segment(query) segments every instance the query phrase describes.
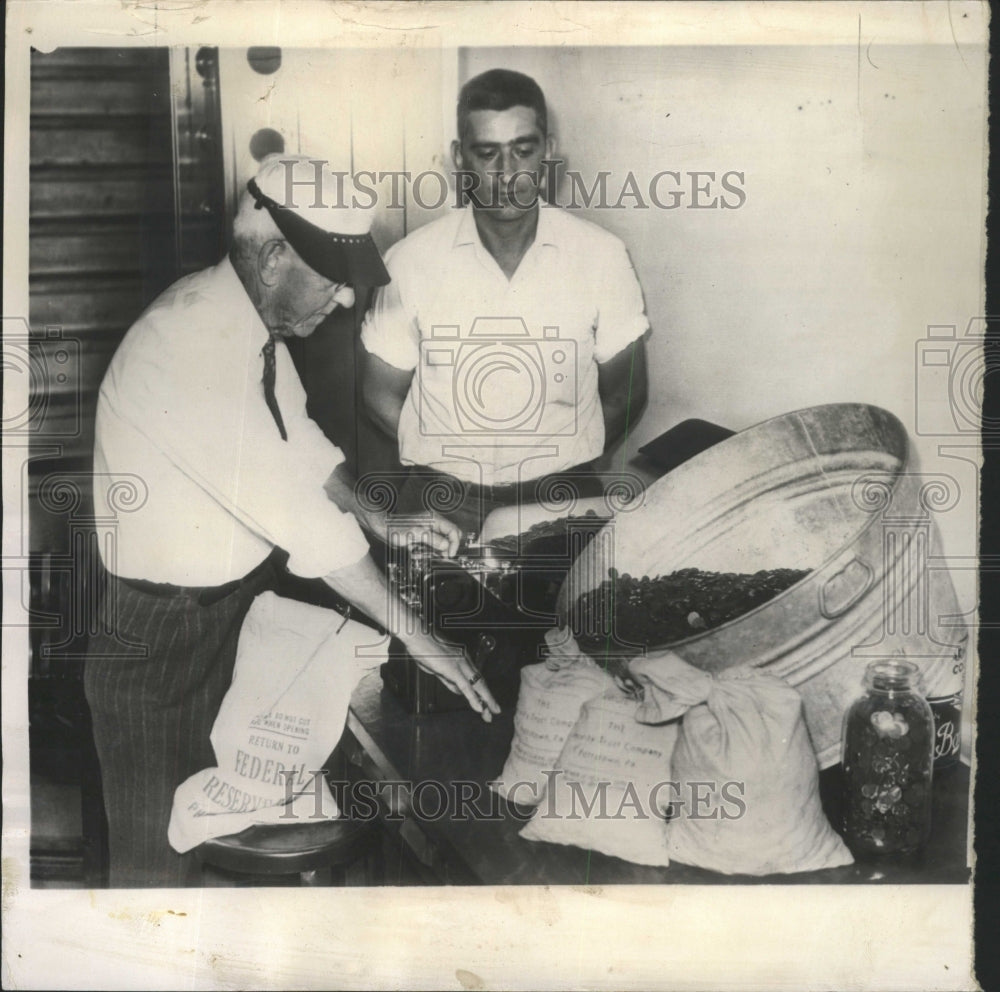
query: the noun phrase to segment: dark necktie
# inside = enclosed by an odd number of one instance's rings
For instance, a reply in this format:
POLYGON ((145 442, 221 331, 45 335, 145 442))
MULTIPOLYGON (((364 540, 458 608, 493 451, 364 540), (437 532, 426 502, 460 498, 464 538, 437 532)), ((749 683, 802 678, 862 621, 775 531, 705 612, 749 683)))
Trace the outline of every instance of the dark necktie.
POLYGON ((265 400, 269 409, 273 416, 283 440, 287 441, 287 435, 275 394, 276 369, 275 338, 272 334, 262 349, 262 353, 264 360, 263 385, 265 400))

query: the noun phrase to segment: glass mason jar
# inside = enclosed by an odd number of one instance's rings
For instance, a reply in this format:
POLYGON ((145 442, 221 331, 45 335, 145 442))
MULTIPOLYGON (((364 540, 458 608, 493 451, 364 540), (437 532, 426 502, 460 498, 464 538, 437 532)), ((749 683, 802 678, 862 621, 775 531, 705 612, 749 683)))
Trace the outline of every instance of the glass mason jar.
POLYGON ((918 666, 905 660, 886 660, 869 663, 865 676, 866 691, 850 708, 845 719, 843 749, 845 839, 855 854, 908 854, 918 851, 928 838, 931 818, 931 791, 934 747, 933 714, 923 695, 918 666))

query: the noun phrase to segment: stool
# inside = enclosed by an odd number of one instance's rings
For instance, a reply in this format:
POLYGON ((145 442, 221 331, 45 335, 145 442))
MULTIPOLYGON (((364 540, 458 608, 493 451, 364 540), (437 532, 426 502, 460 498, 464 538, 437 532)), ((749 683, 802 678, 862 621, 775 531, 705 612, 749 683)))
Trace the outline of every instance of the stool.
MULTIPOLYGON (((299 876, 299 884, 304 886, 343 885, 360 875, 359 884, 373 885, 381 882, 381 830, 377 820, 366 821, 343 818, 296 824, 257 824, 235 834, 212 839, 199 845, 194 852, 200 863, 240 876, 256 876, 271 879, 277 876, 299 876)), ((239 884, 254 885, 250 878, 239 884)))

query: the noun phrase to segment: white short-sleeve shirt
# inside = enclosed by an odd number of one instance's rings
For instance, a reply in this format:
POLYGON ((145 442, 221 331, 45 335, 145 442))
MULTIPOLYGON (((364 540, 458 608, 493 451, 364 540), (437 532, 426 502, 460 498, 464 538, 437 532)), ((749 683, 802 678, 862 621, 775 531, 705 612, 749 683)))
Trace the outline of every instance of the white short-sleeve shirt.
POLYGON ((616 236, 555 206, 541 206, 535 238, 510 281, 481 243, 471 205, 423 227, 392 247, 385 258, 393 282, 379 289, 361 334, 365 349, 396 368, 415 372, 401 415, 398 435, 402 463, 427 466, 477 484, 500 484, 536 478, 589 461, 603 453, 604 423, 598 388, 598 368, 647 331, 642 292, 623 243, 616 236))
POLYGON ((322 485, 344 457, 306 414, 306 396, 285 344, 277 342, 275 392, 288 437, 284 442, 264 398, 262 349, 269 334, 228 260, 180 280, 154 301, 124 337, 103 380, 98 399, 94 467, 95 509, 103 520, 101 553, 107 567, 119 576, 187 586, 216 586, 245 576, 277 546, 289 551, 289 570, 306 577, 319 577, 359 561, 369 547, 354 517, 339 510, 328 498, 322 485))

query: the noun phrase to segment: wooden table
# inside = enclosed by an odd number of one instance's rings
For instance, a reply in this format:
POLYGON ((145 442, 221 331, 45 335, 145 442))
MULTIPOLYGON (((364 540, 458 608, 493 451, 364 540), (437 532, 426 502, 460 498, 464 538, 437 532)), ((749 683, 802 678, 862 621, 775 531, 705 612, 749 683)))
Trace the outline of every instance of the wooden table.
MULTIPOLYGON (((881 884, 965 884, 970 876, 967 859, 969 769, 960 763, 935 775, 932 835, 924 852, 917 858, 899 860, 886 858, 823 871, 762 877, 728 876, 675 863, 666 868, 646 867, 579 848, 521 839, 518 834, 533 810, 511 805, 487 788, 487 782, 501 774, 513 734, 512 706, 489 725, 469 710, 415 716, 407 712, 399 700, 383 686, 378 672, 365 677, 354 694, 342 747, 357 781, 381 783, 383 819, 388 833, 416 871, 416 880, 434 884, 578 884, 881 884)), ((840 766, 822 772, 820 784, 826 814, 835 825, 839 819, 840 766)), ((388 885, 400 881, 389 866, 388 885)))

